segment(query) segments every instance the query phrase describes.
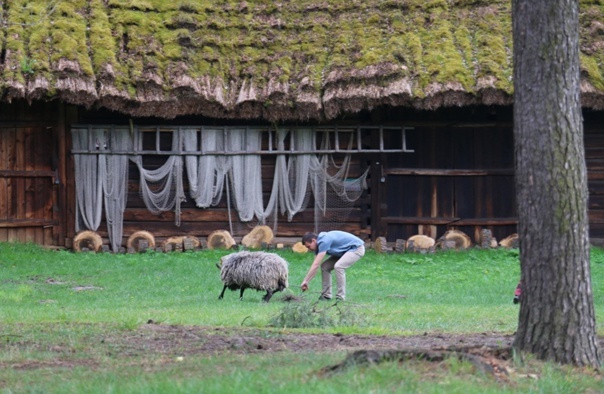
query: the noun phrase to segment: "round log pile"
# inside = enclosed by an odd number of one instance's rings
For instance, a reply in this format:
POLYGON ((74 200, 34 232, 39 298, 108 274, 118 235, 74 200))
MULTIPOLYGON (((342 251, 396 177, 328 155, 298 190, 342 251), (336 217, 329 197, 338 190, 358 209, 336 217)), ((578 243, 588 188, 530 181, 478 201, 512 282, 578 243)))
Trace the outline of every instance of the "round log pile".
POLYGON ((388 246, 388 243, 385 237, 377 237, 374 243, 374 250, 378 253, 388 253, 392 251, 392 248, 388 246))
POLYGON ((443 250, 453 249, 457 250, 461 250, 468 249, 472 244, 470 237, 466 234, 458 230, 449 230, 438 239, 438 243, 443 250))
POLYGON ((517 248, 519 247, 519 243, 518 234, 514 233, 504 239, 500 241, 499 245, 505 248, 517 248))
POLYGON ((270 227, 265 225, 261 225, 255 227, 246 235, 242 238, 241 243, 244 247, 251 249, 258 249, 265 248, 272 243, 273 237, 273 232, 270 227))
POLYGON ((163 243, 162 250, 166 252, 175 251, 183 251, 199 249, 201 246, 201 242, 197 237, 190 235, 186 235, 184 236, 173 236, 167 239, 163 243))
POLYGON ((129 253, 140 252, 144 252, 148 250, 153 250, 155 247, 155 238, 153 234, 148 231, 143 230, 134 232, 127 240, 127 250, 129 253))
POLYGON ((297 242, 292 246, 292 250, 297 253, 307 253, 309 249, 301 242, 297 242))
POLYGON ((74 251, 78 252, 89 251, 98 252, 101 250, 103 242, 101 237, 95 231, 86 230, 77 233, 73 240, 73 247, 74 251))
POLYGON ((433 252, 436 241, 432 238, 428 236, 424 235, 418 235, 411 236, 407 241, 406 246, 406 251, 417 252, 433 252))
POLYGON ((207 239, 207 248, 211 250, 218 249, 230 249, 237 244, 236 243, 232 236, 228 231, 224 230, 216 230, 209 235, 207 239))

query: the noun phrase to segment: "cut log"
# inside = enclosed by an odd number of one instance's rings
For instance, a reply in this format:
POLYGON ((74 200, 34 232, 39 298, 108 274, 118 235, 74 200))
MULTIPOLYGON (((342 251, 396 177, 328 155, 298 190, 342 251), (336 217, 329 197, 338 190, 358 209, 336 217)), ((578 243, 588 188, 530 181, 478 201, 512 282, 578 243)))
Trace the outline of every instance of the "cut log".
POLYGON ((392 248, 389 247, 387 241, 385 237, 378 237, 374 242, 374 249, 376 253, 387 253, 392 251, 392 248))
POLYGON ((252 229, 253 230, 241 239, 241 244, 247 248, 254 249, 259 249, 266 245, 271 243, 274 237, 273 232, 271 228, 265 225, 257 226, 252 229))
POLYGON ((301 242, 299 241, 292 246, 292 250, 297 253, 307 253, 309 249, 301 242))
MULTIPOLYGON (((480 244, 481 248, 488 248, 492 247, 493 243, 493 238, 492 233, 490 229, 482 229, 481 232, 480 240, 480 244)), ((496 242, 495 245, 496 247, 496 242)))
POLYGON ((449 230, 444 234, 437 240, 443 245, 452 245, 452 249, 453 248, 457 250, 465 249, 469 248, 472 244, 469 236, 462 232, 458 230, 449 230))
POLYGON ((74 251, 79 252, 86 250, 90 251, 99 252, 102 247, 102 239, 100 235, 93 231, 86 230, 80 232, 75 235, 73 242, 73 247, 74 251))
POLYGON ((407 250, 414 251, 426 250, 430 250, 435 244, 435 240, 429 236, 421 235, 414 235, 407 240, 407 250))
POLYGON ((499 245, 505 248, 517 248, 519 247, 519 243, 518 234, 514 233, 499 242, 499 245))
POLYGON ((209 235, 207 239, 207 248, 211 250, 218 249, 231 249, 236 243, 232 236, 228 231, 224 230, 216 230, 209 235))
POLYGON ((197 249, 201 247, 201 243, 197 237, 190 235, 183 236, 173 236, 165 240, 163 244, 163 251, 171 251, 177 249, 176 245, 179 245, 181 250, 188 250, 197 249))
POLYGON ((394 250, 399 253, 404 253, 406 249, 406 240, 402 239, 397 239, 395 242, 395 246, 394 250))
POLYGON ((134 232, 127 240, 127 249, 136 252, 142 252, 148 249, 155 249, 155 238, 153 234, 147 231, 143 230, 134 232))

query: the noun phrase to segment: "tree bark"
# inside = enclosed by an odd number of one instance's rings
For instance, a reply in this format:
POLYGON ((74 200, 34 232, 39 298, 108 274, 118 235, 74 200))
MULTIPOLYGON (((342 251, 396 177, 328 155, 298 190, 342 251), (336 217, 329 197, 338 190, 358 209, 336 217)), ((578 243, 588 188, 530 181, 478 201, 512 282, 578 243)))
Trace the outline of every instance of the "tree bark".
POLYGON ((514 347, 521 352, 531 352, 541 359, 576 365, 598 367, 601 362, 596 340, 596 328, 591 281, 587 208, 587 183, 583 141, 583 128, 580 99, 579 38, 578 0, 513 0, 514 78, 514 120, 515 160, 522 289, 522 298, 514 347))

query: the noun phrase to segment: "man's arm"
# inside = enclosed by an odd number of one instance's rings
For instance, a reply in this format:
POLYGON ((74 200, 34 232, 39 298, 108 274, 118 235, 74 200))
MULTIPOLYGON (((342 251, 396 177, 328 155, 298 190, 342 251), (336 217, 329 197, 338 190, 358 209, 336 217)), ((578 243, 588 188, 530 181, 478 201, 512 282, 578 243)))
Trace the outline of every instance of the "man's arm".
POLYGON ((326 255, 326 252, 321 252, 316 255, 310 268, 308 272, 301 285, 301 287, 302 291, 306 291, 308 288, 308 283, 313 279, 316 274, 321 263, 326 255))

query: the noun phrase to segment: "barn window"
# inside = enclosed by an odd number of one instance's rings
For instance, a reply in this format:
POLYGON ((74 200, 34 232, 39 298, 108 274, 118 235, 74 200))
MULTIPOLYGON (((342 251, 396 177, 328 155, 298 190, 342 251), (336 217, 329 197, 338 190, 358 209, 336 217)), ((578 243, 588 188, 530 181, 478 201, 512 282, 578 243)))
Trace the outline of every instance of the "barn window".
POLYGON ((365 153, 411 153, 415 151, 410 149, 407 142, 407 131, 414 129, 408 127, 352 126, 341 127, 337 126, 308 128, 296 127, 267 127, 227 126, 223 127, 205 126, 177 126, 143 127, 95 126, 81 126, 77 125, 72 128, 73 133, 84 133, 88 135, 93 128, 106 130, 106 133, 129 132, 134 139, 133 150, 125 151, 121 146, 111 146, 109 138, 95 140, 92 145, 85 144, 72 152, 76 154, 89 154, 98 151, 117 154, 168 155, 191 155, 286 154, 319 154, 342 153, 346 154, 365 153), (223 145, 207 144, 205 136, 209 133, 219 134, 219 138, 226 142, 237 130, 242 132, 245 138, 252 133, 260 133, 262 145, 254 150, 247 149, 233 150, 223 145), (307 149, 303 149, 294 139, 296 130, 311 130, 314 143, 307 149), (196 135, 194 147, 185 143, 184 135, 192 133, 196 135), (288 134, 287 138, 279 139, 278 134, 288 134))

